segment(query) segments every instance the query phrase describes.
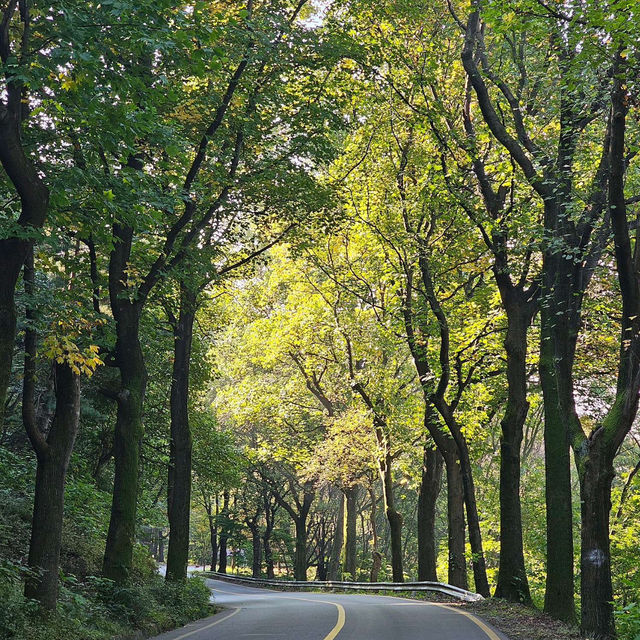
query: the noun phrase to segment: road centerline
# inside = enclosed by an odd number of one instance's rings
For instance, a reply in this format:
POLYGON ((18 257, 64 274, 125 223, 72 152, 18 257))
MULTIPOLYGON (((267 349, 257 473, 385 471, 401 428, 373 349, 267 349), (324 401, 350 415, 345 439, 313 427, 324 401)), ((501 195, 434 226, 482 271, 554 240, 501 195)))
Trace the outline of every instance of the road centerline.
MULTIPOLYGON (((329 604, 334 606, 337 608, 338 614, 337 622, 327 635, 321 640, 334 640, 345 625, 346 619, 346 613, 344 607, 340 604, 335 602, 311 598, 296 596, 280 595, 276 596, 281 599, 292 599, 315 603, 329 604)), ((215 587, 211 587, 212 591, 217 591, 231 595, 238 596, 252 596, 265 597, 261 594, 239 594, 236 592, 226 591, 215 587)), ((181 640, 184 636, 179 637, 174 640, 181 640)))

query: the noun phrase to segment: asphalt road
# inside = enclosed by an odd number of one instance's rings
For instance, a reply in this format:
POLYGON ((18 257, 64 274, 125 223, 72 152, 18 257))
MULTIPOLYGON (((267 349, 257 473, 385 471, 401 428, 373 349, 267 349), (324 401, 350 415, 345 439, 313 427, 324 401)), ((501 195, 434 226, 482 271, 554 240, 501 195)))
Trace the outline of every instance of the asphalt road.
POLYGON ((449 606, 393 597, 349 594, 294 592, 283 592, 248 587, 216 580, 207 580, 217 603, 224 609, 216 615, 159 636, 154 640, 309 640, 508 640, 505 636, 477 617, 467 613, 456 605, 449 606))

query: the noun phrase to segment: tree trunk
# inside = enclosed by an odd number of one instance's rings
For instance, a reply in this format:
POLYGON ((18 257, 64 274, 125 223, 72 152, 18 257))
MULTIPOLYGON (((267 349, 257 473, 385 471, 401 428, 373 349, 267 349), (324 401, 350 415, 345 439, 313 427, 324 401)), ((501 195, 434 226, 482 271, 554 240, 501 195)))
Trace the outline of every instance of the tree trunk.
POLYGON ((35 571, 28 576, 25 586, 25 597, 38 600, 44 609, 54 610, 56 606, 58 587, 59 559, 62 533, 65 479, 70 457, 78 430, 80 409, 80 392, 79 377, 73 373, 67 364, 55 362, 55 383, 56 405, 54 420, 45 445, 38 453, 38 460, 36 478, 32 527, 28 563, 30 568, 35 571))
POLYGON ((253 555, 252 560, 252 577, 257 578, 261 578, 262 556, 262 550, 259 526, 255 520, 249 523, 248 523, 252 536, 252 551, 253 555))
POLYGON ((219 559, 218 572, 225 574, 227 570, 227 550, 228 536, 226 531, 222 530, 219 537, 219 559))
POLYGON ((545 466, 545 489, 547 520, 547 569, 544 611, 556 619, 574 622, 576 617, 574 599, 573 566, 573 525, 569 436, 567 428, 560 412, 554 360, 555 355, 550 332, 550 323, 554 321, 548 310, 543 307, 541 314, 540 376, 543 393, 545 422, 544 431, 545 466))
POLYGON ((435 532, 436 502, 441 489, 443 458, 439 451, 428 443, 424 447, 423 467, 418 499, 417 524, 418 548, 418 581, 437 581, 437 556, 435 532))
POLYGON ((225 574, 227 570, 227 552, 228 534, 227 521, 230 495, 228 491, 224 491, 223 496, 223 505, 221 513, 224 521, 222 523, 220 527, 219 546, 219 572, 225 574))
POLYGON ((186 580, 189 550, 189 528, 191 493, 191 470, 192 442, 188 412, 190 364, 192 341, 197 299, 197 292, 180 282, 180 308, 177 323, 174 327, 174 358, 170 400, 171 416, 171 433, 168 484, 168 500, 169 540, 166 580, 186 580))
POLYGON ((165 563, 165 555, 164 551, 165 547, 165 539, 163 535, 161 529, 159 533, 158 546, 158 563, 165 563))
POLYGON ((465 554, 466 530, 464 508, 464 491, 461 471, 455 446, 444 452, 444 457, 447 480, 448 546, 448 580, 449 584, 463 588, 468 588, 468 583, 465 554))
POLYGON ((584 469, 580 484, 582 507, 581 550, 581 628, 582 634, 595 640, 612 640, 616 637, 613 610, 613 592, 611 576, 611 566, 609 524, 611 505, 611 485, 614 475, 614 471, 611 459, 605 454, 604 447, 592 447, 589 457, 583 461, 584 469))
POLYGON ((446 423, 455 442, 459 458, 469 534, 469 539, 472 555, 472 564, 474 576, 475 590, 486 598, 490 595, 479 520, 471 463, 466 439, 462 433, 461 429, 450 408, 442 398, 437 398, 435 404, 446 423))
MULTIPOLYGON (((6 97, 0 118, 0 163, 20 198, 21 212, 17 222, 24 231, 39 229, 45 222, 49 201, 49 192, 41 177, 40 173, 25 153, 22 138, 23 87, 20 80, 13 78, 5 86, 6 97)), ((24 260, 33 245, 33 241, 24 237, 10 237, 0 239, 0 427, 4 422, 4 415, 7 392, 10 380, 16 330, 15 289, 24 260)), ((25 44, 28 39, 28 27, 25 25, 25 44)))
POLYGON ((271 538, 275 522, 275 506, 272 505, 268 494, 264 491, 263 498, 265 510, 265 528, 262 536, 267 579, 273 579, 275 576, 274 567, 273 552, 271 546, 271 538))
POLYGON ((328 580, 332 581, 336 581, 340 579, 340 567, 342 550, 344 542, 345 508, 345 502, 342 495, 340 497, 338 513, 335 528, 335 533, 332 546, 328 572, 328 580))
POLYGON ((217 527, 210 525, 210 541, 212 553, 211 554, 211 572, 215 571, 218 564, 218 544, 217 527))
POLYGON ((121 388, 117 396, 117 414, 114 438, 114 453, 115 471, 111 513, 103 564, 103 575, 121 584, 127 580, 131 572, 136 523, 140 445, 143 431, 142 414, 147 374, 139 338, 140 308, 136 304, 122 303, 116 318, 117 341, 116 346, 116 360, 120 373, 121 388))
POLYGON ((15 347, 16 321, 15 300, 15 289, 21 268, 28 251, 28 245, 15 239, 0 240, 0 426, 4 425, 4 416, 7 393, 10 381, 12 364, 15 347))
POLYGON ((528 315, 506 303, 508 323, 505 345, 507 364, 508 397, 504 416, 501 422, 500 493, 500 561, 495 596, 514 602, 531 603, 531 599, 524 560, 521 505, 520 501, 521 447, 524 425, 528 411, 526 363, 528 315))
POLYGON ((294 579, 300 581, 307 581, 307 514, 298 516, 295 520, 295 530, 296 534, 295 539, 294 566, 294 579))
POLYGON ((392 460, 391 454, 387 440, 382 431, 382 427, 377 427, 378 442, 383 446, 383 458, 379 461, 380 473, 383 489, 385 512, 389 523, 390 531, 392 574, 394 582, 404 582, 402 543, 402 527, 403 523, 402 516, 395 508, 395 501, 393 490, 391 466, 392 460))
POLYGON ((131 300, 128 282, 130 257, 133 238, 133 228, 116 223, 112 226, 114 243, 109 262, 109 298, 116 329, 116 341, 114 359, 120 373, 120 388, 115 397, 117 404, 117 412, 113 448, 115 468, 111 513, 103 563, 103 575, 121 584, 127 580, 131 572, 136 523, 140 445, 143 431, 142 416, 147 377, 147 372, 140 342, 139 329, 143 300, 137 299, 131 300))
POLYGON ((345 530, 346 532, 344 550, 344 571, 348 576, 348 580, 356 581, 356 543, 357 505, 358 486, 356 485, 344 489, 346 517, 346 525, 345 530))

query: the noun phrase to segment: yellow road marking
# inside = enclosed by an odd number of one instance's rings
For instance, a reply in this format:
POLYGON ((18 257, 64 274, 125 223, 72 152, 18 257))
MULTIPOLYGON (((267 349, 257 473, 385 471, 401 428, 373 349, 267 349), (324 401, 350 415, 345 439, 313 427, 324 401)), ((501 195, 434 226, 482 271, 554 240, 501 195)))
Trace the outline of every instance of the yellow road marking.
POLYGON ((423 602, 409 601, 405 598, 398 598, 397 596, 379 595, 377 596, 380 597, 401 600, 405 600, 405 602, 397 603, 396 606, 405 605, 431 605, 445 608, 468 618, 485 633, 490 640, 502 640, 499 636, 480 619, 473 615, 462 610, 455 608, 460 605, 446 605, 439 603, 425 601, 423 602))
POLYGON ((329 601, 323 600, 289 596, 283 596, 286 598, 291 599, 302 600, 310 602, 318 602, 326 604, 330 604, 336 607, 338 611, 338 618, 336 624, 329 633, 323 640, 334 640, 345 625, 346 616, 344 607, 337 603, 329 601))
POLYGON ((230 614, 207 625, 186 633, 175 638, 172 640, 181 640, 195 634, 208 629, 227 620, 238 613, 241 609, 236 607, 230 614))
MULTIPOLYGON (((336 607, 338 611, 338 618, 336 624, 329 633, 323 640, 334 640, 344 626, 346 618, 346 614, 343 606, 334 602, 323 600, 292 596, 280 595, 278 597, 282 599, 293 599, 316 603, 330 604, 336 607)), ((226 591, 213 586, 212 590, 232 595, 248 597, 253 596, 260 597, 262 594, 240 594, 235 592, 226 591)), ((184 636, 179 637, 174 640, 181 640, 184 636)))
POLYGON ((473 615, 467 612, 453 608, 453 607, 438 603, 430 603, 436 606, 444 608, 455 612, 468 618, 485 633, 490 640, 501 640, 499 636, 480 619, 473 615))
MULTIPOLYGON (((499 636, 480 619, 472 614, 445 604, 430 602, 411 602, 406 600, 402 602, 395 603, 395 606, 428 605, 432 605, 444 608, 464 616, 470 620, 483 631, 490 640, 502 640, 499 636)), ((300 597, 280 595, 279 597, 286 599, 293 599, 334 605, 338 610, 338 619, 335 626, 323 640, 334 640, 344 626, 346 618, 345 611, 342 605, 329 601, 300 597)), ((236 592, 231 592, 216 588, 212 590, 232 595, 243 596, 259 596, 262 594, 239 594, 236 592)), ((384 596, 377 596, 382 597, 396 599, 401 599, 394 596, 384 596)), ((181 636, 173 640, 180 640, 186 636, 181 636)))

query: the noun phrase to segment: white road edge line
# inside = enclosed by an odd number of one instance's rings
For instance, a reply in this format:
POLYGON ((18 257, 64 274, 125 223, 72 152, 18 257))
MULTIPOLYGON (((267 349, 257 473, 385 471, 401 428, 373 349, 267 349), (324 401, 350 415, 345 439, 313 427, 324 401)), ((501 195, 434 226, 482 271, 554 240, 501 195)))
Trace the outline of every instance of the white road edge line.
POLYGON ((237 614, 242 608, 235 608, 230 614, 207 625, 194 630, 184 634, 172 639, 173 640, 181 640, 195 634, 208 629, 227 620, 237 614))
MULTIPOLYGON (((346 614, 343 606, 334 602, 323 600, 300 597, 282 595, 278 595, 280 599, 292 599, 301 600, 314 603, 330 604, 336 607, 338 611, 338 618, 336 624, 327 635, 321 640, 334 640, 337 636, 344 626, 346 619, 346 614)), ((236 592, 225 591, 216 587, 212 587, 212 591, 217 591, 231 595, 250 597, 255 596, 262 597, 261 594, 239 594, 236 592)), ((182 640, 180 639, 186 636, 181 636, 178 638, 173 639, 175 640, 182 640)))
MULTIPOLYGON (((395 603, 395 606, 420 605, 433 605, 444 608, 464 616, 470 620, 483 631, 490 640, 502 640, 499 636, 479 618, 472 614, 444 604, 425 601, 423 602, 405 602, 401 602, 395 603)), ((291 599, 302 600, 310 602, 318 602, 326 604, 332 604, 338 608, 338 620, 335 626, 323 640, 334 640, 344 626, 346 617, 344 608, 338 603, 323 600, 281 595, 280 597, 284 599, 291 599)), ((261 594, 239 594, 236 592, 229 592, 216 588, 212 590, 235 595, 256 596, 261 594)), ((397 599, 393 596, 389 596, 383 595, 382 597, 397 599)), ((173 640, 180 640, 186 636, 181 636, 173 640)))

